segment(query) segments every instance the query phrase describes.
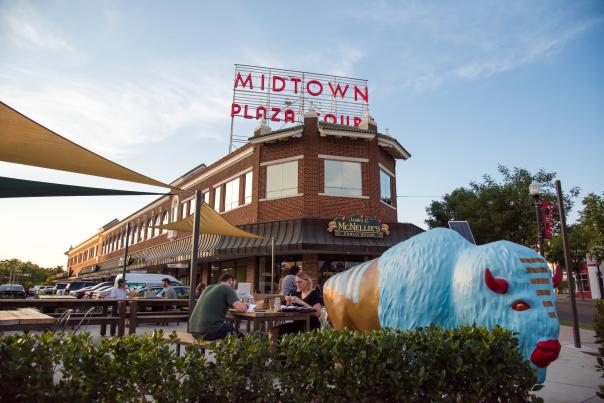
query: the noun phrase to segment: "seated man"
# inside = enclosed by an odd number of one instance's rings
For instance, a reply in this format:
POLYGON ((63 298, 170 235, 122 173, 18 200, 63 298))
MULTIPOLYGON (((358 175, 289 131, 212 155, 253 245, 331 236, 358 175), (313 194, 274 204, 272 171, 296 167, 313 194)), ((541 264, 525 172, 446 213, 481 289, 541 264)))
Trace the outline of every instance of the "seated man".
POLYGON ((225 323, 226 314, 230 306, 240 312, 244 312, 248 309, 248 305, 239 301, 236 293, 233 288, 235 283, 235 279, 233 275, 226 273, 220 277, 218 284, 214 284, 207 286, 198 300, 190 318, 189 325, 189 331, 197 338, 202 338, 206 340, 217 340, 226 337, 228 333, 238 333, 231 324, 225 323))

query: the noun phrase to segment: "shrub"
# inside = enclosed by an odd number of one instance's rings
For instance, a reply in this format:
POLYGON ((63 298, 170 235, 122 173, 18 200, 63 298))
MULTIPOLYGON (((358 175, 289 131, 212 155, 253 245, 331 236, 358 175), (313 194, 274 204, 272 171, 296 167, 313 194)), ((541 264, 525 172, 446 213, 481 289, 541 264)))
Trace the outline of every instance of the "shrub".
POLYGON ((105 339, 95 345, 89 335, 23 334, 0 337, 0 401, 142 401, 171 402, 244 401, 271 402, 344 401, 367 402, 491 401, 512 402, 540 400, 528 394, 536 379, 529 363, 522 358, 512 333, 499 327, 490 331, 475 326, 449 330, 434 327, 407 331, 381 330, 367 333, 348 331, 319 331, 283 337, 273 353, 268 337, 252 334, 242 339, 231 337, 215 343, 211 361, 198 348, 188 347, 180 358, 160 331, 150 336, 105 339))

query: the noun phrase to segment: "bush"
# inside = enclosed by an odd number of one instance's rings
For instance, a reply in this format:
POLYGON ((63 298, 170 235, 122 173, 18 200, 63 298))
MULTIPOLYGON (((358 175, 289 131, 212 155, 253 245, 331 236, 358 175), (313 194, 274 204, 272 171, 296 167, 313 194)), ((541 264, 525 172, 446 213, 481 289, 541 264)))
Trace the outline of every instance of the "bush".
MULTIPOLYGON (((596 368, 600 371, 604 371, 604 305, 604 300, 598 300, 596 307, 596 314, 594 320, 594 326, 596 341, 599 345, 599 355, 597 359, 597 363, 596 368)), ((599 385, 598 397, 604 398, 604 384, 599 385)), ((604 377, 604 374, 601 375, 604 377)))
POLYGON ((384 330, 364 333, 349 331, 319 331, 283 337, 273 355, 268 337, 252 334, 241 340, 231 337, 216 343, 214 353, 215 359, 210 360, 196 348, 188 347, 183 356, 178 357, 167 341, 163 340, 161 331, 145 337, 130 336, 103 340, 95 345, 89 335, 22 334, 0 337, 0 401, 117 401, 198 402, 216 401, 299 402, 318 401, 341 402, 345 401, 366 402, 494 401, 511 402, 539 400, 528 393, 537 379, 528 362, 523 360, 512 333, 499 327, 490 331, 475 326, 457 329, 426 328, 407 332, 384 330))

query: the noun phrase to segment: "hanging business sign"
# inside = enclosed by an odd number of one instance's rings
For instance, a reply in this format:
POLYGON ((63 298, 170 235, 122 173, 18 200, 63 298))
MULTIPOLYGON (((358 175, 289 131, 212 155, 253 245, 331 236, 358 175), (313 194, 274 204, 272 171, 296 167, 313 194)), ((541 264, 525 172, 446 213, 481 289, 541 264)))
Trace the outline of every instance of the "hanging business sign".
POLYGON ((342 237, 380 238, 383 238, 384 234, 389 235, 390 233, 388 224, 382 223, 377 218, 356 214, 345 216, 337 216, 334 220, 329 222, 327 230, 329 232, 333 232, 335 236, 342 237))
POLYGON ((323 122, 346 125, 357 126, 361 123, 363 115, 367 113, 369 105, 367 80, 354 78, 290 70, 235 64, 233 101, 231 107, 231 118, 263 119, 269 122, 302 123, 305 112, 312 108, 323 122))

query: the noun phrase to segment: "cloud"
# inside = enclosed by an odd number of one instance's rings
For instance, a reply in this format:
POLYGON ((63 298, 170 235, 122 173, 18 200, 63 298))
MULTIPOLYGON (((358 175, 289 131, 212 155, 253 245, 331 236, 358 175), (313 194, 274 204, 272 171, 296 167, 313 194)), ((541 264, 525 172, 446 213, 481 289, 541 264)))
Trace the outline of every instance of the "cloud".
POLYGON ((35 71, 18 69, 7 65, 1 66, 7 73, 0 82, 0 99, 41 124, 78 143, 110 158, 123 159, 138 146, 162 141, 184 130, 189 130, 202 136, 224 137, 224 133, 219 133, 211 130, 213 125, 222 124, 227 115, 230 94, 226 79, 219 73, 205 72, 193 66, 162 66, 160 70, 143 78, 133 80, 129 79, 107 82, 98 79, 83 77, 56 71, 44 70, 35 71))
POLYGON ((20 48, 32 49, 30 48, 52 51, 73 52, 75 51, 71 44, 53 27, 33 8, 28 3, 20 1, 7 2, 3 8, 0 19, 2 36, 13 46, 20 48))

